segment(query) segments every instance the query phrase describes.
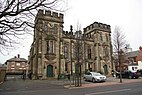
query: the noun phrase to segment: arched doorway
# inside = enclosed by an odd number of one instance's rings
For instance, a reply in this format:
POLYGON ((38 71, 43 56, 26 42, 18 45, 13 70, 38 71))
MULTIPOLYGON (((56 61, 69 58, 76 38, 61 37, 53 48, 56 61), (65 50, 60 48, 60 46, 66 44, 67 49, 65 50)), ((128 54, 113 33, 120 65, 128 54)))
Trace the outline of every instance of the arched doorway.
POLYGON ((103 66, 104 70, 104 75, 107 75, 108 73, 108 68, 106 64, 103 66))
POLYGON ((47 77, 53 77, 53 66, 52 65, 48 65, 47 68, 47 77))

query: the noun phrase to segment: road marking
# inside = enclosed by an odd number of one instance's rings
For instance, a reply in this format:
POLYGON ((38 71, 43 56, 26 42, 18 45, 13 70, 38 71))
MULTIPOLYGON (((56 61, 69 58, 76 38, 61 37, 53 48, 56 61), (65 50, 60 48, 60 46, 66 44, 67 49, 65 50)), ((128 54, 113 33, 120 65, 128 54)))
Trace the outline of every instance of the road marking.
MULTIPOLYGON (((27 91, 27 90, 19 90, 19 91, 9 91, 9 92, 2 92, 2 93, 15 93, 16 94, 17 93, 18 94, 18 93, 33 93, 33 92, 43 92, 43 91, 47 91, 47 90, 29 90, 27 91)), ((1 92, 0 93, 1 93, 1 92)))
POLYGON ((130 89, 123 89, 119 90, 109 91, 102 92, 90 93, 84 95, 96 95, 108 93, 120 92, 132 90, 130 89))

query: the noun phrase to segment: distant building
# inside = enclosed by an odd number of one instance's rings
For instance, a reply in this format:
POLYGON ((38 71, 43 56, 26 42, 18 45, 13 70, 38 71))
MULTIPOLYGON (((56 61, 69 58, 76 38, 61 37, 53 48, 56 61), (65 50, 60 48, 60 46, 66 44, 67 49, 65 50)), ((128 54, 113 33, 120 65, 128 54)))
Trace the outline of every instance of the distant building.
POLYGON ((3 69, 5 70, 6 68, 5 64, 1 64, 0 62, 0 70, 4 70, 3 69))
MULTIPOLYGON (((136 71, 138 69, 142 69, 142 47, 140 47, 139 50, 136 51, 126 52, 124 58, 125 56, 124 60, 125 59, 122 64, 122 70, 131 70, 136 71)), ((117 65, 115 66, 117 71, 119 71, 119 64, 115 63, 117 65)), ((118 62, 116 60, 118 59, 116 57, 115 62, 118 62)))
POLYGON ((138 65, 137 63, 132 63, 134 64, 128 64, 128 70, 133 71, 137 71, 139 66, 138 65))
POLYGON ((7 66, 7 73, 11 74, 14 73, 12 74, 17 73, 22 73, 23 71, 28 69, 28 67, 27 60, 24 58, 20 58, 20 57, 19 53, 17 57, 16 55, 15 57, 10 59, 5 62, 5 63, 7 66))
POLYGON ((85 28, 84 27, 83 33, 80 31, 73 32, 73 28, 71 25, 69 33, 68 31, 63 31, 63 22, 64 24, 63 17, 64 15, 60 13, 59 14, 55 12, 39 10, 35 20, 34 38, 30 51, 29 60, 28 62, 31 70, 33 74, 33 79, 40 78, 44 79, 47 78, 56 78, 61 77, 59 76, 67 73, 67 72, 71 74, 76 73, 78 69, 81 69, 82 74, 86 71, 93 71, 100 72, 107 75, 110 75, 112 70, 114 69, 114 65, 112 63, 112 55, 111 34, 111 29, 110 25, 105 24, 97 22, 95 22, 85 28))

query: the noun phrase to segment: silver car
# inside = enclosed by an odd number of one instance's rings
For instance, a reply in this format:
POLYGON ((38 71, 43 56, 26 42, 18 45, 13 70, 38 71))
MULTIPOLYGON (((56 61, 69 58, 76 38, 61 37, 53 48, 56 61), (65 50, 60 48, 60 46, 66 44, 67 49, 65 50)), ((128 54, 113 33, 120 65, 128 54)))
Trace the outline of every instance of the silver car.
POLYGON ((107 78, 105 78, 107 77, 99 73, 95 72, 87 72, 89 73, 85 73, 84 76, 84 80, 88 81, 97 82, 105 82, 107 78))

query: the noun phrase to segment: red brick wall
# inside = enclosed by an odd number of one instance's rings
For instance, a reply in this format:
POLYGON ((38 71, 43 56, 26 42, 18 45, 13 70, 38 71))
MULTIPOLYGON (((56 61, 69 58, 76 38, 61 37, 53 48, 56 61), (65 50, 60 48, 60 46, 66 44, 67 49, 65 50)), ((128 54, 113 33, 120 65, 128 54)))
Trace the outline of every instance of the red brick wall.
POLYGON ((26 70, 27 66, 27 62, 8 62, 7 65, 7 70, 10 71, 15 71, 26 70))
POLYGON ((142 47, 138 48, 140 49, 140 54, 137 56, 136 61, 139 62, 137 61, 142 61, 142 47))

